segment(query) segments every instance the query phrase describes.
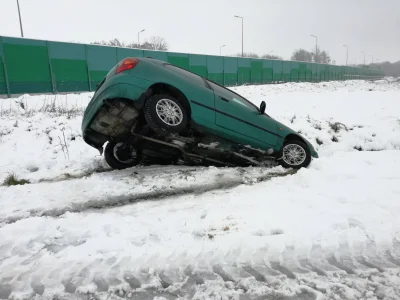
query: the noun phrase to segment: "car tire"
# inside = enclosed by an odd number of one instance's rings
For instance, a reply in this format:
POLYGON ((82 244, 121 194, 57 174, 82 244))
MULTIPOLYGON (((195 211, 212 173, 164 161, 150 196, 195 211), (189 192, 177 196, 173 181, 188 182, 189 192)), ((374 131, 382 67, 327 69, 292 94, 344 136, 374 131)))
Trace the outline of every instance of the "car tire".
POLYGON ((144 115, 147 123, 153 131, 161 135, 178 134, 185 130, 188 124, 189 118, 187 111, 180 101, 167 94, 159 94, 153 96, 146 101, 144 109, 144 115))
POLYGON ((308 146, 304 142, 296 140, 290 140, 285 142, 282 151, 282 155, 279 161, 281 165, 285 168, 289 168, 298 169, 306 167, 310 164, 311 160, 311 152, 308 146))
POLYGON ((111 168, 120 170, 127 168, 132 167, 140 163, 142 157, 141 152, 132 145, 128 145, 122 142, 113 142, 108 143, 105 148, 104 152, 104 156, 107 163, 111 168))

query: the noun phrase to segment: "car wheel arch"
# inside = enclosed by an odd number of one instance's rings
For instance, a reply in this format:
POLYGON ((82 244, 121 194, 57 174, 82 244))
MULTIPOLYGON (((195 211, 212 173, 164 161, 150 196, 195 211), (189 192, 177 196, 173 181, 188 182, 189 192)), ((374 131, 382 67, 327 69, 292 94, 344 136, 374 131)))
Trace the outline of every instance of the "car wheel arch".
POLYGON ((292 133, 289 134, 284 137, 284 138, 279 150, 276 154, 276 158, 280 159, 282 157, 283 153, 283 148, 286 142, 293 140, 296 140, 302 142, 306 145, 307 145, 306 141, 300 136, 296 134, 292 133))
POLYGON ((300 136, 295 134, 288 134, 284 139, 283 145, 284 144, 286 144, 284 143, 291 140, 295 140, 300 141, 306 144, 307 144, 305 140, 300 136))
POLYGON ((190 121, 191 117, 191 112, 192 112, 190 103, 184 93, 179 89, 169 84, 160 82, 154 84, 149 87, 146 93, 146 97, 145 101, 146 101, 151 97, 154 95, 164 93, 169 95, 180 101, 185 108, 187 112, 190 121))

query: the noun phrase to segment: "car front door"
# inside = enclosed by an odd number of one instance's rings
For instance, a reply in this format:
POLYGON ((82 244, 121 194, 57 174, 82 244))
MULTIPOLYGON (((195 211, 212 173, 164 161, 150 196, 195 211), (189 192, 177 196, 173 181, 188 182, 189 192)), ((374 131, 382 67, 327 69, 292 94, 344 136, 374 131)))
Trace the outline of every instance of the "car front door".
POLYGON ((265 115, 260 113, 258 108, 247 100, 239 95, 219 85, 209 81, 207 82, 213 90, 215 95, 216 123, 217 127, 221 129, 223 133, 242 141, 244 141, 252 145, 257 145, 263 147, 276 146, 278 137, 277 130, 277 126, 274 120, 265 115))

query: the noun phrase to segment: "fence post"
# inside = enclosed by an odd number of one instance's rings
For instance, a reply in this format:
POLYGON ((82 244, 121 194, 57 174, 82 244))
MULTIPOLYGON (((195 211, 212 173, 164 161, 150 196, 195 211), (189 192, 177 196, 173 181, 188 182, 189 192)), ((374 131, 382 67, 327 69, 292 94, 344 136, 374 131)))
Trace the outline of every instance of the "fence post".
POLYGON ((206 59, 206 78, 209 79, 208 63, 208 55, 205 55, 206 59))
POLYGON ((222 82, 224 87, 225 85, 225 77, 224 73, 225 75, 225 70, 224 57, 222 57, 222 82))
POLYGON ((274 63, 272 63, 272 70, 271 83, 274 83, 274 63))
POLYGON ((85 49, 85 54, 86 68, 88 77, 89 89, 90 93, 92 91, 91 82, 91 78, 89 69, 88 64, 87 46, 88 45, 84 45, 85 49))
POLYGON ((11 94, 10 90, 8 77, 6 63, 5 59, 5 55, 3 47, 2 37, 0 37, 0 50, 2 54, 3 59, 3 63, 4 73, 6 84, 6 89, 8 98, 12 97, 11 96, 11 94))
POLYGON ((53 94, 56 94, 57 92, 56 84, 53 71, 52 68, 50 56, 49 50, 48 41, 46 41, 47 56, 48 58, 49 68, 51 79, 52 86, 52 90, 53 94))
POLYGON ((236 79, 236 85, 239 85, 239 61, 237 57, 235 58, 236 60, 236 76, 237 74, 236 79))
POLYGON ((237 61, 237 66, 236 64, 237 68, 237 72, 236 70, 237 76, 236 75, 237 79, 236 82, 237 80, 236 85, 239 85, 239 70, 238 59, 237 61))

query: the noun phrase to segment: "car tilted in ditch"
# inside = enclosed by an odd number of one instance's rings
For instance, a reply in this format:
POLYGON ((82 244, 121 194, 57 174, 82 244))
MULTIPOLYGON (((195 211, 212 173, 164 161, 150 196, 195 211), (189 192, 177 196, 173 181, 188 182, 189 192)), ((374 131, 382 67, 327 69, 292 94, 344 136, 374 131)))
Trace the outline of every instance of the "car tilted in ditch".
POLYGON ((85 142, 99 150, 102 155, 105 143, 104 155, 107 162, 113 169, 122 169, 139 164, 147 157, 163 163, 173 164, 179 161, 192 165, 249 166, 263 166, 273 160, 288 168, 299 168, 308 166, 313 158, 319 156, 309 142, 295 131, 280 123, 265 113, 266 104, 263 100, 259 108, 231 90, 198 75, 168 63, 151 58, 125 58, 112 68, 99 85, 84 114, 82 125, 83 138, 85 142))

